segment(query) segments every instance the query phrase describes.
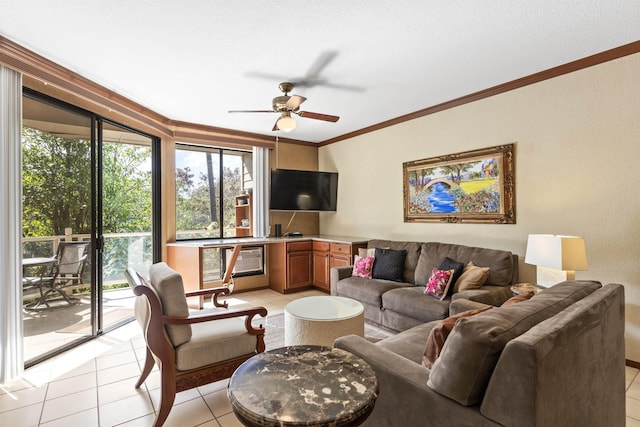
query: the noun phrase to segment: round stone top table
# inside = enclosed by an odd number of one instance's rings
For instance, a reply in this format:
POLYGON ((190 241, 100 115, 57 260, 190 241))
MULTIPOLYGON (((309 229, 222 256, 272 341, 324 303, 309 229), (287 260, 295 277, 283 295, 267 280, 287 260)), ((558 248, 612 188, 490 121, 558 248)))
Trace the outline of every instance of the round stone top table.
POLYGON ((335 427, 360 425, 371 413, 378 395, 378 381, 374 371, 365 361, 347 351, 320 346, 291 346, 274 349, 257 355, 244 362, 233 374, 228 384, 228 396, 235 414, 245 426, 268 426, 279 427, 296 426, 335 427))
POLYGON ((285 322, 285 346, 296 345, 322 345, 332 348, 334 339, 342 336, 353 334, 364 336, 364 306, 359 302, 350 298, 335 296, 311 296, 297 299, 287 304, 285 308, 284 318, 285 322))

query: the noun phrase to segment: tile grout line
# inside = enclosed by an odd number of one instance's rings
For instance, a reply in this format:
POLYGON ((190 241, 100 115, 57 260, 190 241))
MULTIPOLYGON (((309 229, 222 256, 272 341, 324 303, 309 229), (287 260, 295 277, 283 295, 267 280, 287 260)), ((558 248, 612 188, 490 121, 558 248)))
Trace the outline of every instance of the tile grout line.
POLYGON ((44 411, 44 407, 46 403, 47 399, 47 395, 49 391, 49 389, 51 376, 50 374, 47 380, 46 388, 42 403, 40 410, 40 413, 38 419, 38 426, 42 423, 42 419, 44 411))
POLYGON ((96 388, 95 386, 96 396, 96 401, 97 405, 96 409, 97 423, 97 427, 100 427, 100 404, 99 389, 98 368, 97 356, 96 354, 93 360, 94 361, 96 388))

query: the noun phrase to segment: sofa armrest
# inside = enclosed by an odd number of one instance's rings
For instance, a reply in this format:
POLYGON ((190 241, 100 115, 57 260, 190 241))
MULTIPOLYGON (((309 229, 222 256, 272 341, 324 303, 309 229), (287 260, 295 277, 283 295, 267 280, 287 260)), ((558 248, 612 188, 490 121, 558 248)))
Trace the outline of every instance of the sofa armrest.
POLYGON ((455 301, 461 299, 465 299, 490 305, 499 306, 514 295, 513 294, 509 286, 499 286, 487 285, 479 289, 467 290, 453 294, 452 301, 455 301))
POLYGON ((337 283, 338 281, 351 276, 353 271, 353 266, 335 267, 331 268, 330 275, 330 295, 337 295, 337 283))
POLYGON ((478 406, 465 407, 450 399, 443 396, 432 390, 427 386, 430 370, 419 364, 372 343, 361 337, 354 335, 350 335, 334 340, 334 347, 349 351, 366 361, 375 372, 378 379, 380 392, 373 411, 365 423, 369 427, 409 426, 434 426, 450 425, 454 419, 457 426, 498 426, 480 414, 478 406))
POLYGON ((460 313, 465 311, 484 308, 490 305, 468 299, 464 299, 460 298, 452 301, 450 305, 449 311, 449 315, 452 316, 460 313))

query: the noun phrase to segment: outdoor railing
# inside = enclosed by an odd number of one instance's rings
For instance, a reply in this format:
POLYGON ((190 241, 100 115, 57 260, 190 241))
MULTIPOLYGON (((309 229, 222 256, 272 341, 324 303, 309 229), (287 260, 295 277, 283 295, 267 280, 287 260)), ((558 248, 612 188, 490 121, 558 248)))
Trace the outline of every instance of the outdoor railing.
MULTIPOLYGON (((130 267, 143 271, 147 271, 152 262, 152 240, 150 232, 137 232, 133 233, 110 233, 104 234, 103 266, 103 284, 125 283, 124 270, 130 267)), ((65 233, 65 235, 32 237, 23 237, 23 258, 40 257, 50 257, 55 255, 60 242, 65 241, 83 241, 90 240, 90 234, 81 234, 65 233)), ((90 283, 91 268, 90 263, 90 257, 84 269, 83 282, 90 283)))
MULTIPOLYGON (((127 283, 123 272, 130 267, 140 271, 147 271, 152 263, 152 239, 151 232, 130 232, 128 233, 110 233, 104 234, 103 266, 103 283, 106 285, 118 283, 127 283)), ((23 258, 42 257, 50 257, 55 255, 60 242, 67 241, 87 241, 92 237, 88 234, 74 234, 70 229, 66 229, 64 235, 32 237, 23 237, 23 258)), ((216 253, 209 253, 204 261, 206 274, 211 277, 220 276, 220 255, 216 250, 216 253)), ((180 232, 180 237, 197 238, 207 237, 203 230, 186 230, 180 232)), ((90 261, 88 261, 83 274, 83 283, 90 283, 90 261)))

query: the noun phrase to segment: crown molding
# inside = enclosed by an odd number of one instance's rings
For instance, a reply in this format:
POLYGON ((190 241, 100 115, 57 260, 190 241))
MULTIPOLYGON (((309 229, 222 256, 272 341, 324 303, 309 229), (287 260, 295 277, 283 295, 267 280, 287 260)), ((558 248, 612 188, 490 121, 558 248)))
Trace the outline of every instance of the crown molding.
MULTIPOLYGON (((271 136, 179 121, 172 120, 153 111, 33 52, 0 35, 0 64, 4 65, 45 84, 51 84, 71 94, 82 98, 98 106, 125 116, 165 136, 177 139, 228 144, 244 147, 250 146, 275 147, 275 138, 271 136)), ((640 52, 640 40, 546 70, 429 107, 317 143, 287 138, 279 138, 280 142, 303 145, 324 146, 459 106, 530 85, 640 52)))
POLYGON ((640 52, 640 40, 599 53, 571 62, 521 78, 495 86, 423 109, 401 116, 364 128, 333 138, 318 143, 319 146, 324 146, 405 122, 490 97, 570 73, 640 52))
MULTIPOLYGON (((35 53, 0 35, 0 64, 26 75, 28 81, 39 84, 35 90, 46 92, 46 86, 50 85, 71 96, 78 97, 94 106, 94 113, 108 116, 112 113, 120 115, 141 125, 148 131, 156 132, 161 136, 188 141, 222 144, 244 149, 254 146, 275 148, 275 137, 271 136, 173 120, 166 117, 92 81, 35 53)), ((280 142, 309 145, 316 145, 307 141, 285 138, 279 138, 280 142)))

